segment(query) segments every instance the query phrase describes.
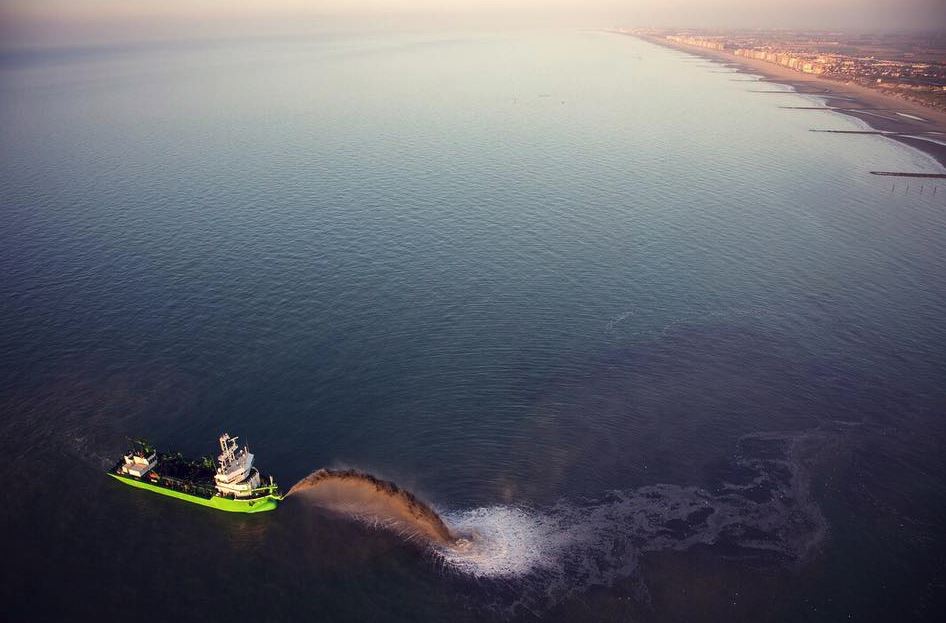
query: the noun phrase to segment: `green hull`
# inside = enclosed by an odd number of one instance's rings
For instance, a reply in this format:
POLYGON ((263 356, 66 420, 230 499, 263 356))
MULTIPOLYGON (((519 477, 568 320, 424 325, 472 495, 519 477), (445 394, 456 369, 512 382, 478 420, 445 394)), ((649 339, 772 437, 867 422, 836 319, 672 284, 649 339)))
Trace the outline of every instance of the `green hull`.
POLYGON ((126 484, 178 499, 228 512, 251 513, 256 513, 274 510, 282 498, 276 495, 271 494, 249 499, 232 499, 215 495, 209 498, 185 493, 175 490, 155 485, 138 479, 109 472, 109 475, 126 484))

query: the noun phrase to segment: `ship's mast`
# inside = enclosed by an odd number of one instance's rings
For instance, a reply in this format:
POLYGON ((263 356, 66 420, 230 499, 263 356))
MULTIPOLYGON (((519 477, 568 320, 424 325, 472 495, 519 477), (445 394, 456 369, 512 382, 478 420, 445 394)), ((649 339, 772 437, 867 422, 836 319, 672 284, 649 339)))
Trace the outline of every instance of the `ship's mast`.
POLYGON ((219 457, 219 461, 222 468, 225 469, 233 463, 236 459, 235 452, 238 446, 237 443, 238 437, 230 437, 228 433, 224 433, 219 439, 221 449, 222 453, 219 457))

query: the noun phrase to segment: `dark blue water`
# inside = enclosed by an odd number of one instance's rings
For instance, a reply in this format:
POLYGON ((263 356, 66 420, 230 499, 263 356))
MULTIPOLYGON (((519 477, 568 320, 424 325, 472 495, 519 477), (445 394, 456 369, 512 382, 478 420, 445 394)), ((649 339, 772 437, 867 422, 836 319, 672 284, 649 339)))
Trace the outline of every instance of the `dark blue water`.
POLYGON ((252 617, 264 620, 741 620, 938 619, 946 590, 946 453, 946 185, 872 177, 868 170, 939 171, 928 157, 877 136, 810 133, 809 128, 856 129, 859 122, 831 113, 778 108, 815 102, 801 95, 753 95, 754 85, 689 56, 615 34, 554 32, 483 35, 342 36, 8 53, 0 64, 0 470, 5 551, 2 590, 5 618, 24 621, 118 617, 135 611, 159 621, 252 617), (441 553, 291 498, 269 516, 228 516, 123 487, 101 473, 135 435, 192 455, 209 453, 223 429, 240 436, 286 487, 321 465, 364 468, 412 489, 455 523, 483 535, 480 548, 464 557, 441 553))

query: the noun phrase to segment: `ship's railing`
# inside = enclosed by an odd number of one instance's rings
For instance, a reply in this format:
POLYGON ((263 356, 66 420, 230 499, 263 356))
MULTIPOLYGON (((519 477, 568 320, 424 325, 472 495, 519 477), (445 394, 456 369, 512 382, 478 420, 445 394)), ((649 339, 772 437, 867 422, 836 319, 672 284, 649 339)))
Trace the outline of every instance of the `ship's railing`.
POLYGON ((255 494, 267 494, 279 497, 281 497, 279 494, 279 488, 274 480, 257 488, 252 489, 251 492, 255 494))

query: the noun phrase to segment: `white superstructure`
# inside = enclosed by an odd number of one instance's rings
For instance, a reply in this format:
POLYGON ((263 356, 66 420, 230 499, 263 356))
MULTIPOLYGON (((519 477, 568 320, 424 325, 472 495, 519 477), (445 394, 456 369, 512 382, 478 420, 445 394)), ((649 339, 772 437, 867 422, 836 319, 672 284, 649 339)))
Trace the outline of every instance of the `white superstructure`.
POLYGON ((220 494, 238 497, 247 497, 253 494, 254 490, 260 487, 260 476, 258 470, 253 467, 254 454, 250 453, 247 447, 239 448, 237 442, 238 437, 231 437, 226 432, 219 438, 221 453, 218 458, 219 463, 215 477, 215 485, 220 494))
POLYGON ((157 463, 157 454, 151 450, 150 455, 143 451, 136 451, 123 456, 123 463, 121 467, 121 471, 126 474, 140 478, 149 472, 157 463))

